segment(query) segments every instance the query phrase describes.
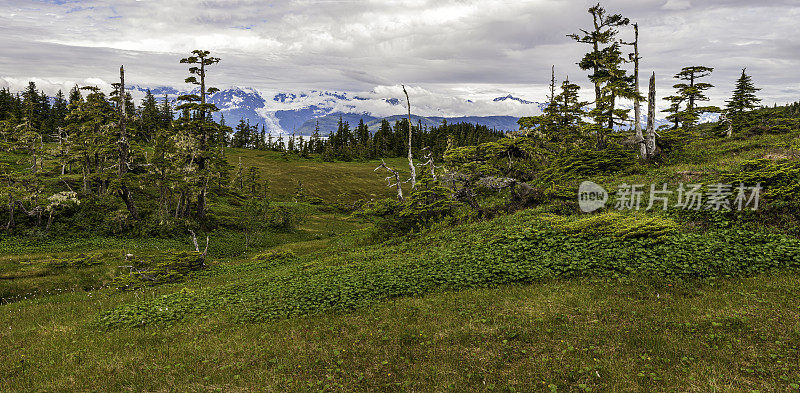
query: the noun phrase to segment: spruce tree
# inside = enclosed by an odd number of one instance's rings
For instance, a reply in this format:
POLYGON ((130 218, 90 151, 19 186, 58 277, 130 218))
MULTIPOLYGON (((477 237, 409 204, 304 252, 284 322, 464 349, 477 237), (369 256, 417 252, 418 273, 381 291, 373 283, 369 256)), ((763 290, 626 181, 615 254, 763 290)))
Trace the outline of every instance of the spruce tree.
POLYGON ((178 146, 184 151, 183 164, 185 169, 191 176, 196 195, 195 215, 198 219, 204 220, 206 215, 208 190, 212 177, 219 174, 217 170, 226 165, 220 141, 224 139, 221 127, 210 119, 210 114, 219 110, 214 104, 207 103, 208 96, 220 90, 206 85, 207 68, 218 63, 221 59, 210 56, 210 51, 200 50, 194 50, 191 56, 181 59, 179 63, 190 64, 189 70, 190 76, 186 78, 185 82, 199 87, 199 94, 188 94, 178 97, 182 103, 177 108, 187 112, 178 120, 177 127, 183 142, 178 146))
POLYGON ((236 148, 246 148, 249 142, 250 136, 250 127, 246 122, 244 118, 242 118, 236 127, 230 143, 231 147, 236 148))
POLYGON ((81 88, 89 93, 72 108, 67 118, 69 138, 68 143, 70 161, 79 165, 81 169, 83 186, 82 190, 84 194, 91 192, 93 183, 99 183, 98 192, 102 194, 104 177, 101 173, 106 156, 114 148, 110 144, 110 137, 108 130, 113 126, 115 118, 114 110, 104 94, 96 87, 91 86, 81 88))
POLYGON ((758 107, 758 104, 761 100, 754 94, 761 89, 755 88, 750 76, 746 74, 746 68, 742 68, 742 73, 736 83, 731 99, 726 101, 726 108, 724 112, 724 118, 720 120, 726 121, 728 125, 726 133, 728 137, 732 136, 734 128, 742 128, 745 122, 745 113, 758 107))
POLYGON ((118 149, 117 176, 116 183, 117 193, 127 207, 132 219, 139 220, 139 214, 132 194, 128 184, 134 181, 135 176, 128 171, 131 169, 130 146, 128 138, 127 126, 128 120, 128 99, 130 98, 125 89, 124 67, 120 66, 120 81, 118 85, 116 94, 118 111, 118 121, 117 125, 118 137, 116 142, 118 149))
POLYGON ((83 99, 80 89, 77 85, 74 85, 72 89, 70 90, 68 98, 68 105, 72 107, 78 105, 83 99))
POLYGON ((742 68, 742 73, 736 83, 731 99, 726 101, 726 112, 733 116, 737 116, 747 111, 757 108, 761 99, 757 98, 755 93, 761 89, 755 87, 750 76, 746 74, 746 68, 742 68))
POLYGON ((316 124, 315 129, 313 133, 309 142, 311 154, 312 153, 318 154, 322 152, 324 142, 323 144, 320 133, 319 123, 317 120, 316 124))
POLYGON ((162 126, 161 115, 156 99, 149 89, 147 89, 145 96, 142 100, 141 109, 139 115, 138 133, 135 136, 137 140, 144 142, 151 142, 157 133, 158 128, 162 126))
POLYGON ((616 97, 635 96, 627 93, 634 88, 625 86, 633 82, 619 69, 619 65, 622 61, 618 45, 615 39, 618 32, 617 28, 629 24, 629 19, 619 14, 608 15, 599 3, 587 10, 593 17, 593 26, 587 30, 581 29, 581 33, 567 35, 577 42, 590 45, 591 49, 578 64, 581 69, 592 71, 589 77, 595 88, 595 110, 591 113, 595 119, 598 148, 604 148, 607 128, 612 128, 615 121, 615 116, 624 114, 620 112, 615 113, 615 103, 616 97))
POLYGON ((686 113, 680 109, 682 104, 683 104, 684 98, 676 95, 673 95, 662 98, 670 103, 667 109, 662 110, 662 112, 667 113, 666 119, 672 122, 673 126, 672 129, 677 129, 683 120, 682 114, 686 113))
POLYGON ((676 125, 680 121, 682 128, 690 128, 695 125, 701 113, 719 111, 718 107, 710 106, 698 106, 698 102, 708 101, 709 99, 704 92, 714 86, 711 83, 699 82, 700 79, 708 76, 713 72, 713 68, 704 66, 692 66, 690 67, 685 67, 673 77, 685 82, 673 85, 677 92, 676 96, 669 97, 672 103, 685 103, 685 108, 682 112, 679 107, 671 106, 669 110, 672 112, 671 119, 676 125))

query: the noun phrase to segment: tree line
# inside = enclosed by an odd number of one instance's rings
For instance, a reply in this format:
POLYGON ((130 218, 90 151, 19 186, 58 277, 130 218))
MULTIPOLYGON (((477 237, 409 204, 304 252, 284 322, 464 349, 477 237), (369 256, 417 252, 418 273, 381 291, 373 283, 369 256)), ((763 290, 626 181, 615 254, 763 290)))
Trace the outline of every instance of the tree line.
MULTIPOLYGON (((275 136, 267 132, 263 126, 252 125, 242 119, 234 129, 229 142, 229 147, 276 151, 296 154, 307 158, 316 153, 325 161, 339 160, 344 161, 399 157, 406 155, 408 146, 407 139, 408 119, 397 120, 392 124, 388 119, 382 119, 376 130, 371 131, 361 118, 354 129, 340 117, 335 132, 331 132, 322 137, 318 122, 311 136, 279 134, 275 136)), ((444 121, 439 126, 427 127, 420 122, 412 127, 415 138, 412 139, 412 149, 417 152, 427 149, 440 158, 448 147, 473 145, 496 140, 503 137, 506 133, 481 125, 465 122, 450 124, 444 121)))
MULTIPOLYGON (((7 208, 5 229, 12 231, 17 212, 47 231, 55 215, 78 204, 90 203, 134 227, 144 220, 163 225, 181 221, 213 226, 213 217, 208 217, 208 200, 232 193, 258 195, 267 187, 257 169, 230 166, 225 157, 225 147, 271 150, 303 156, 318 155, 324 160, 351 160, 407 156, 410 179, 402 179, 399 170, 383 163, 377 168, 387 171, 389 184, 397 189, 399 205, 392 208, 397 219, 415 217, 428 222, 459 202, 477 209, 477 189, 512 190, 514 200, 521 201, 525 195, 542 196, 545 191, 531 193, 531 181, 552 192, 565 176, 584 176, 621 168, 635 161, 631 154, 634 150, 641 160, 650 160, 675 144, 675 133, 655 129, 656 75, 650 74, 647 98, 642 94, 639 79, 639 26, 620 14, 610 14, 598 4, 588 9, 593 24, 567 37, 590 48, 578 62, 594 88, 594 102, 581 101, 579 85, 567 79, 557 84, 555 66, 551 71, 550 91, 543 114, 519 118, 520 131, 507 135, 484 126, 462 123, 428 127, 412 123, 412 105, 404 86, 407 117, 392 124, 384 119, 373 133, 362 120, 354 127, 340 118, 336 132, 321 136, 318 125, 312 136, 270 135, 264 128, 241 120, 235 128, 213 120, 212 114, 220 110, 207 99, 219 89, 208 86, 208 72, 221 60, 202 49, 179 61, 189 66, 185 82, 191 85, 193 93, 178 96, 174 108, 167 96, 159 102, 149 91, 138 107, 125 88, 124 68, 110 95, 93 86, 73 88, 65 98, 60 92, 52 100, 30 83, 26 90, 14 96, 8 89, 0 90, 0 149, 16 153, 19 160, 0 160, 0 196, 7 208), (634 114, 620 107, 619 100, 633 100, 634 114), (633 27, 631 42, 620 39, 620 31, 633 27), (642 104, 647 103, 647 126, 642 128, 642 104), (410 182, 411 193, 405 199, 401 185, 410 182), (112 199, 125 208, 115 210, 112 199), (632 122, 631 130, 617 131, 632 122)), ((770 123, 750 116, 759 105, 757 89, 744 68, 725 109, 704 105, 711 85, 703 80, 714 71, 710 66, 683 67, 676 75, 675 93, 665 98, 670 104, 666 111, 672 130, 695 130, 702 112, 723 112, 719 124, 728 136, 770 123)), ((795 120, 778 123, 777 127, 798 128, 795 120)), ((781 113, 797 113, 797 104, 783 108, 781 113)))
POLYGON ((162 224, 174 220, 192 219, 202 223, 206 217, 209 194, 229 188, 231 167, 226 161, 223 149, 230 129, 213 121, 211 115, 219 109, 206 101, 208 96, 219 90, 207 85, 207 73, 219 60, 203 50, 196 50, 180 62, 188 65, 189 76, 184 81, 198 87, 197 92, 177 97, 178 105, 173 108, 167 98, 160 103, 148 91, 140 107, 136 107, 125 87, 125 70, 121 67, 119 80, 108 95, 95 85, 71 89, 67 99, 59 91, 51 105, 47 96, 37 90, 32 82, 22 94, 12 95, 6 88, 0 92, 0 149, 24 155, 17 162, 0 162, 0 193, 7 208, 6 231, 14 230, 18 211, 33 219, 38 227, 42 225, 42 216, 48 217, 45 230, 49 229, 53 216, 60 211, 87 201, 102 201, 103 206, 113 205, 106 198, 117 198, 127 209, 126 220, 136 223, 143 218, 140 207, 146 199, 148 219, 154 219, 162 224))

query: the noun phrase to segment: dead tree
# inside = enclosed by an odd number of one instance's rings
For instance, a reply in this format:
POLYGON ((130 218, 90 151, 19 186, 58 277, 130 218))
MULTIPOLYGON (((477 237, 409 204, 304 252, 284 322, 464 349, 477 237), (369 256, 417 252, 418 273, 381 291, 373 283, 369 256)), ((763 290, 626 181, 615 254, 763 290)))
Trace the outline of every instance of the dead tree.
POLYGON ((408 158, 411 175, 411 184, 412 190, 416 189, 416 170, 415 166, 413 162, 412 149, 412 130, 411 107, 409 97, 404 85, 401 85, 407 101, 408 117, 408 158))
POLYGON ((376 171, 382 168, 386 169, 386 170, 392 174, 386 178, 389 187, 397 187, 397 192, 398 200, 402 202, 404 199, 402 190, 401 186, 402 180, 401 182, 399 172, 386 165, 385 161, 382 160, 382 164, 375 168, 374 171, 376 171), (395 184, 392 184, 392 178, 394 178, 395 184))
POLYGON ((428 160, 423 164, 423 167, 428 167, 432 180, 436 180, 437 178, 435 173, 435 169, 440 167, 438 167, 434 164, 433 155, 428 146, 422 149, 426 152, 425 158, 428 160))
POLYGON ((733 132, 732 121, 725 113, 722 113, 719 119, 719 121, 727 125, 726 132, 726 137, 731 137, 733 132))
MULTIPOLYGON (((635 52, 631 55, 634 63, 634 80, 636 95, 637 95, 634 99, 635 134, 637 141, 644 141, 643 131, 641 125, 641 112, 639 96, 640 92, 639 79, 639 62, 641 58, 639 55, 638 46, 639 36, 638 23, 633 24, 635 36, 634 42, 628 44, 633 46, 635 52)), ((642 159, 648 159, 648 151, 646 143, 640 143, 640 155, 642 159)))
POLYGON ((656 154, 656 138, 657 134, 655 130, 656 95, 656 77, 654 71, 649 82, 648 105, 648 114, 646 134, 644 140, 643 147, 645 151, 645 157, 649 159, 656 154))
POLYGON ((204 250, 202 252, 199 250, 199 246, 197 240, 196 235, 193 230, 189 230, 190 234, 191 232, 193 242, 195 249, 196 252, 200 253, 203 259, 203 266, 205 266, 205 260, 209 243, 209 238, 210 237, 206 236, 206 242, 204 250))

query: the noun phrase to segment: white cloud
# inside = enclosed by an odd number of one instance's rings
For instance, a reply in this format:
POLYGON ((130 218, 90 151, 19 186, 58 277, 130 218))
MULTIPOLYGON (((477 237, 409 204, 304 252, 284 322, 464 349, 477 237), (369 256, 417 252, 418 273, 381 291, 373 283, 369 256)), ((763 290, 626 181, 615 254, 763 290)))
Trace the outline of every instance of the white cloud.
POLYGON ((691 1, 685 0, 668 0, 661 8, 665 10, 685 10, 691 8, 691 1))
MULTIPOLYGON (((126 66, 131 84, 180 86, 187 70, 177 60, 197 48, 209 48, 224 60, 210 71, 210 81, 220 87, 239 85, 274 90, 321 89, 370 92, 375 86, 420 85, 432 94, 453 95, 452 111, 460 110, 463 100, 510 91, 531 100, 543 100, 551 64, 555 64, 559 80, 568 76, 588 90, 587 74, 575 65, 586 48, 564 36, 590 24, 587 1, 523 0, 391 0, 283 1, 229 0, 145 0, 31 1, 8 0, 0 4, 0 74, 5 84, 16 86, 36 77, 46 86, 62 88, 93 77, 112 81, 120 63, 126 66)), ((775 1, 758 3, 740 0, 712 0, 692 3, 686 0, 643 0, 636 2, 609 0, 603 3, 610 12, 621 12, 640 24, 644 75, 654 69, 659 77, 659 96, 670 94, 671 76, 684 66, 702 64, 717 68, 709 81, 717 86, 710 94, 715 104, 722 105, 742 67, 747 66, 767 103, 797 100, 796 71, 800 66, 800 46, 793 37, 800 36, 800 7, 796 0, 775 1)), ((622 32, 630 40, 630 31, 622 32)))

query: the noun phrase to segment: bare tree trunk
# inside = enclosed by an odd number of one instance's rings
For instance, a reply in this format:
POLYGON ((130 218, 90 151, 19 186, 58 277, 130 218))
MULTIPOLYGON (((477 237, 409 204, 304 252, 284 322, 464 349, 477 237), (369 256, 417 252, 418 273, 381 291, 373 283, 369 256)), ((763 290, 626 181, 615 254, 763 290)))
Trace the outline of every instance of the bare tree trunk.
MULTIPOLYGON (((200 180, 201 188, 199 191, 197 199, 197 214, 199 219, 204 219, 206 212, 206 197, 208 185, 207 162, 204 154, 200 159, 198 167, 200 171, 201 176, 200 180)), ((200 115, 204 130, 202 134, 203 142, 202 151, 206 151, 208 148, 208 133, 205 129, 206 115, 205 111, 206 97, 205 72, 205 57, 200 57, 200 91, 201 105, 200 115)))
POLYGON ((429 169, 430 173, 432 179, 435 180, 437 179, 435 172, 436 166, 435 166, 432 153, 428 147, 426 147, 422 150, 427 151, 425 157, 427 160, 425 164, 423 164, 423 169, 426 165, 429 169))
POLYGON ((199 245, 197 241, 196 235, 193 230, 189 230, 192 236, 193 243, 195 247, 196 252, 200 253, 201 253, 202 256, 204 261, 203 262, 203 266, 205 266, 205 258, 207 254, 207 251, 209 243, 209 238, 210 237, 206 236, 206 240, 205 249, 201 252, 200 252, 199 247, 199 245))
MULTIPOLYGON (((598 127, 597 132, 597 146, 598 150, 603 148, 604 142, 604 132, 602 129, 601 119, 597 118, 596 122, 598 127)), ((596 110, 600 102, 601 96, 601 85, 599 81, 594 82, 595 94, 595 100, 594 105, 596 110)), ((593 14, 594 33, 599 35, 601 30, 600 24, 602 22, 598 20, 598 14, 593 14)), ((594 38, 593 43, 593 54, 599 55, 600 52, 598 40, 594 38)), ((599 71, 599 63, 596 59, 593 63, 593 74, 597 75, 599 71)))
POLYGON ((647 127, 645 139, 643 146, 646 150, 646 157, 649 158, 655 154, 656 142, 655 124, 656 106, 656 77, 654 71, 649 81, 648 106, 648 112, 647 127))
POLYGON ((726 137, 731 137, 733 132, 732 124, 732 120, 731 119, 728 115, 724 114, 722 115, 724 119, 722 119, 727 125, 726 133, 726 137))
POLYGON ((386 178, 387 182, 389 183, 389 187, 396 186, 397 190, 398 200, 402 202, 404 199, 402 190, 401 185, 402 181, 400 179, 399 172, 391 168, 386 165, 385 161, 382 160, 382 164, 376 167, 374 171, 376 171, 381 168, 385 169, 393 175, 386 178), (395 184, 392 184, 391 181, 392 178, 394 178, 395 184))
MULTIPOLYGON (((635 89, 637 96, 634 100, 635 128, 636 139, 640 141, 644 141, 643 131, 641 125, 641 105, 638 96, 640 93, 639 70, 639 60, 640 60, 638 48, 639 33, 638 24, 634 24, 635 39, 633 43, 634 49, 634 69, 635 89)), ((640 143, 640 156, 643 160, 648 158, 648 151, 646 143, 640 143)))
MULTIPOLYGON (((611 99, 610 100, 609 116, 608 123, 608 128, 609 132, 613 132, 614 126, 615 125, 614 118, 614 111, 616 103, 616 95, 614 94, 610 94, 611 99)), ((602 143, 602 148, 605 148, 606 142, 605 135, 605 131, 602 143)))
POLYGON ((412 149, 412 136, 411 113, 411 109, 409 97, 404 85, 402 85, 403 91, 405 95, 407 100, 408 116, 408 158, 411 175, 411 184, 412 190, 416 190, 416 170, 415 166, 413 162, 412 149))
POLYGON ((118 143, 119 147, 118 178, 120 182, 120 187, 119 194, 134 220, 139 220, 139 216, 131 193, 125 183, 124 177, 127 172, 129 157, 129 145, 127 140, 126 119, 126 109, 124 67, 120 66, 120 73, 119 98, 119 124, 120 139, 118 143))

